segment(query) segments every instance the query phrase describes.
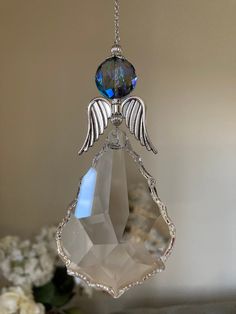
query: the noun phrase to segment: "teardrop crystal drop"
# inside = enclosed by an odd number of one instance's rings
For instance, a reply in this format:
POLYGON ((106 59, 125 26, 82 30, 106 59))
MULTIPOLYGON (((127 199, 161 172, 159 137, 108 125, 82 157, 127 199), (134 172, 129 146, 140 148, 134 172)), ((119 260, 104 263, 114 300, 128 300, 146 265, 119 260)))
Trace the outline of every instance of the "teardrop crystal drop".
POLYGON ((154 274, 164 269, 164 261, 171 251, 175 235, 175 229, 167 215, 165 207, 156 194, 155 181, 146 171, 139 156, 131 149, 130 144, 125 134, 117 129, 110 133, 107 141, 101 152, 94 158, 92 166, 82 178, 79 191, 76 199, 69 207, 67 216, 59 226, 57 234, 57 244, 59 254, 66 264, 69 273, 81 278, 89 285, 106 291, 114 297, 118 297, 132 286, 139 284, 154 274), (147 186, 150 190, 150 200, 145 200, 146 204, 152 205, 135 209, 129 202, 126 171, 125 153, 131 156, 146 180, 147 186))

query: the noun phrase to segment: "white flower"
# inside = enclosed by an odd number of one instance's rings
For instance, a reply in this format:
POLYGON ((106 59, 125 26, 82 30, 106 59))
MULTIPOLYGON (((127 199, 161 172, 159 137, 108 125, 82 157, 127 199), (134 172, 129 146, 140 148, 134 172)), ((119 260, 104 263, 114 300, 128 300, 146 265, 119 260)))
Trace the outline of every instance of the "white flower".
POLYGON ((47 245, 46 247, 44 242, 41 243, 37 243, 33 244, 32 249, 31 253, 32 252, 33 252, 37 254, 37 255, 41 255, 47 253, 47 245))
POLYGON ((42 304, 39 304, 35 303, 31 300, 29 301, 23 301, 20 305, 19 310, 19 314, 44 314, 45 312, 45 310, 42 304))
POLYGON ((35 303, 32 298, 32 295, 26 295, 22 288, 20 287, 12 287, 7 290, 5 289, 1 295, 0 296, 0 313, 3 314, 44 314, 45 312, 43 305, 35 303))
POLYGON ((153 201, 152 199, 147 185, 141 182, 140 183, 131 185, 129 189, 129 202, 132 207, 140 207, 146 210, 149 210, 153 205, 153 201))
POLYGON ((0 249, 1 249, 5 251, 9 250, 9 248, 16 247, 18 246, 19 241, 19 237, 11 236, 8 236, 4 237, 1 241, 0 245, 0 249))
POLYGON ((12 257, 15 262, 19 261, 19 262, 23 260, 23 256, 21 251, 19 247, 19 249, 15 248, 16 249, 13 249, 11 253, 12 257))
POLYGON ((45 243, 47 248, 50 252, 56 256, 57 256, 56 241, 55 242, 56 227, 52 227, 48 228, 44 227, 39 234, 35 237, 36 241, 36 243, 45 243))
POLYGON ((3 310, 3 313, 16 313, 18 309, 18 305, 20 297, 19 295, 13 292, 7 292, 0 296, 0 312, 1 314, 3 310))
POLYGON ((55 268, 57 260, 57 255, 55 241, 55 234, 56 230, 55 226, 50 228, 43 228, 39 235, 35 237, 34 241, 32 242, 28 240, 21 241, 18 237, 13 237, 9 236, 5 237, 0 240, 0 270, 5 278, 15 285, 30 286, 34 285, 39 286, 45 284, 52 278, 55 268))

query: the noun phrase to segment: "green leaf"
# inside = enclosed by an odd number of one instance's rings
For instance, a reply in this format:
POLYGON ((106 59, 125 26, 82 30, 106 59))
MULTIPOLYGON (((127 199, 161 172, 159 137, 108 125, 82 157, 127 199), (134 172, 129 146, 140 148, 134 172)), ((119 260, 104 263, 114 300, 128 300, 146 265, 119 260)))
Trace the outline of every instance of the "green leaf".
POLYGON ((34 297, 37 302, 44 304, 47 310, 54 308, 59 308, 65 305, 70 301, 74 294, 73 291, 75 286, 75 282, 74 278, 68 275, 65 267, 57 267, 54 274, 53 279, 48 283, 40 287, 34 287, 33 290, 34 297))
POLYGON ((55 292, 53 299, 52 298, 51 303, 53 306, 58 308, 63 306, 67 304, 70 301, 74 294, 72 293, 65 293, 67 294, 58 293, 56 290, 56 294, 55 292))
POLYGON ((40 287, 35 287, 33 288, 33 292, 34 298, 37 303, 41 303, 45 305, 46 309, 50 309, 51 308, 51 304, 54 297, 55 291, 55 287, 53 283, 51 282, 48 283, 40 287))
POLYGON ((68 275, 65 267, 57 267, 52 281, 56 287, 58 292, 63 293, 71 293, 73 290, 75 286, 75 281, 73 277, 68 275))

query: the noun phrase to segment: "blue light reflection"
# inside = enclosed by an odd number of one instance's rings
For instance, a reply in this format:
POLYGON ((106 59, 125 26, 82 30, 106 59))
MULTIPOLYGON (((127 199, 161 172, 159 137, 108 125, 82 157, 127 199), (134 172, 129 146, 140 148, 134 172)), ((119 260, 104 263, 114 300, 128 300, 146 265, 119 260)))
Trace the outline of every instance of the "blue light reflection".
POLYGON ((96 169, 94 168, 90 168, 87 173, 86 173, 82 179, 79 192, 77 204, 75 210, 75 217, 79 219, 84 218, 91 216, 95 190, 96 185, 97 173, 96 169))

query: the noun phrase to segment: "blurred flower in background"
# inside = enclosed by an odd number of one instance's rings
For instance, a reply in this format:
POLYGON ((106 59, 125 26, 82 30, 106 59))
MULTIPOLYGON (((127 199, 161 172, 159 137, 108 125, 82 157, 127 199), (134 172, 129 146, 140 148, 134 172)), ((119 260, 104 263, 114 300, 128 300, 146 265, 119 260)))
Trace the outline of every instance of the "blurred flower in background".
POLYGON ((68 275, 65 267, 61 265, 57 255, 55 239, 56 227, 52 227, 48 228, 44 227, 32 240, 22 240, 16 236, 6 236, 0 240, 0 268, 1 274, 12 286, 3 288, 0 297, 0 314, 33 314, 54 313, 77 314, 82 312, 75 308, 67 308, 68 304, 75 295, 79 295, 86 294, 91 297, 92 289, 87 287, 85 289, 81 281, 76 282, 74 278, 68 275))
POLYGON ((33 241, 27 240, 22 241, 19 237, 7 236, 0 240, 0 269, 4 277, 15 286, 19 285, 25 287, 26 289, 32 286, 39 286, 44 284, 52 278, 57 258, 55 243, 55 237, 54 239, 56 228, 52 227, 50 228, 43 228, 39 235, 37 235, 33 241))
POLYGON ((0 313, 3 314, 17 313, 24 314, 43 314, 45 313, 45 309, 43 305, 41 304, 35 303, 32 294, 27 295, 24 290, 20 287, 11 287, 8 289, 3 289, 2 293, 0 297, 0 313))
POLYGON ((151 197, 150 192, 146 183, 147 182, 138 182, 140 183, 132 184, 129 188, 129 193, 128 191, 129 201, 130 207, 141 207, 148 210, 152 207, 153 207, 153 201, 151 197))

